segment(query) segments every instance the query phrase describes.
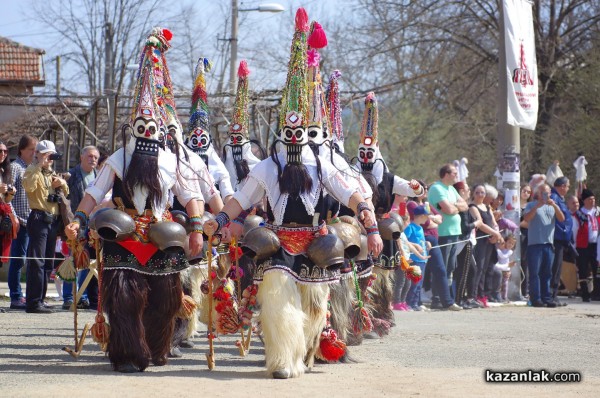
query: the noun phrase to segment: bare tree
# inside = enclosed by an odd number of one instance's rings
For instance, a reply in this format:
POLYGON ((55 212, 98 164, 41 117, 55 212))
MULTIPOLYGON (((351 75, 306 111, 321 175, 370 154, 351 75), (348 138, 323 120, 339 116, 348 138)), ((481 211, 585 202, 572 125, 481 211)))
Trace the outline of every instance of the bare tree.
POLYGON ((149 23, 164 11, 159 0, 106 0, 101 2, 93 0, 60 0, 49 2, 33 2, 32 17, 58 33, 61 38, 60 44, 65 56, 77 65, 78 76, 85 76, 85 85, 89 95, 99 95, 103 88, 117 93, 122 90, 127 71, 126 66, 134 61, 145 35, 151 27, 149 23))

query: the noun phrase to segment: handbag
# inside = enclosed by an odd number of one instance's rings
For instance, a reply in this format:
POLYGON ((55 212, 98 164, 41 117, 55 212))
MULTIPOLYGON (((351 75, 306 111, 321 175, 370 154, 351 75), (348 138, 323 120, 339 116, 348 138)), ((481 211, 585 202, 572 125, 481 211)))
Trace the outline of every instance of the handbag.
POLYGON ((0 222, 0 232, 4 234, 11 233, 12 231, 13 226, 11 217, 7 214, 3 216, 0 222))

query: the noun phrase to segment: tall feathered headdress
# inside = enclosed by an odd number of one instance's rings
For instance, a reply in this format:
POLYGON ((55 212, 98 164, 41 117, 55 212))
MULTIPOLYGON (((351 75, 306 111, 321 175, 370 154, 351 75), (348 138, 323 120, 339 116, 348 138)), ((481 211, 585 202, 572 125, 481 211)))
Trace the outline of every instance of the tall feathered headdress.
POLYGON ((140 56, 140 60, 131 110, 130 123, 133 137, 159 141, 161 133, 160 129, 164 129, 167 118, 165 110, 163 106, 165 102, 164 91, 165 82, 164 78, 166 66, 164 62, 164 54, 170 47, 169 41, 173 37, 169 29, 154 28, 148 37, 140 56))
POLYGON ((236 96, 234 104, 232 121, 229 127, 230 141, 231 145, 239 145, 249 140, 249 123, 248 106, 249 102, 248 83, 248 77, 250 73, 247 62, 244 60, 240 62, 238 70, 238 82, 236 96))
POLYGON ((156 143, 164 139, 167 117, 165 109, 165 72, 167 67, 164 61, 164 54, 170 47, 169 40, 173 37, 169 29, 153 28, 146 41, 141 54, 135 88, 129 124, 132 135, 138 140, 142 139, 136 146, 136 150, 154 154, 159 152, 156 143))
POLYGON ((279 118, 279 128, 278 135, 286 146, 288 163, 301 163, 301 154, 303 146, 309 142, 307 133, 309 108, 308 101, 307 68, 307 36, 309 31, 308 16, 304 8, 298 8, 295 19, 295 31, 291 47, 291 51, 286 82, 283 92, 279 118))
POLYGON ((211 70, 213 64, 206 58, 200 57, 195 68, 195 77, 192 98, 192 105, 190 113, 190 117, 188 127, 188 136, 186 140, 186 145, 194 151, 198 153, 204 153, 210 145, 210 138, 209 109, 207 101, 207 96, 205 74, 211 70))
POLYGON ((376 97, 374 92, 370 92, 365 99, 365 107, 360 134, 359 149, 359 154, 358 158, 362 165, 363 170, 369 170, 377 159, 378 145, 378 110, 376 97))

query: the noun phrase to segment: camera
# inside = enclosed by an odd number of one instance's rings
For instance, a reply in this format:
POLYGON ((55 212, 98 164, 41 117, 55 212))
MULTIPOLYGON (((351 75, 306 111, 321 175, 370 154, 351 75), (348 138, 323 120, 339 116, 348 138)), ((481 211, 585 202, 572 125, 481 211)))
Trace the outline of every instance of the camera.
POLYGON ((47 201, 47 202, 52 203, 62 203, 62 200, 60 196, 56 194, 48 194, 47 201))
POLYGON ((60 153, 53 153, 49 156, 49 160, 58 160, 62 159, 62 156, 64 156, 60 153))

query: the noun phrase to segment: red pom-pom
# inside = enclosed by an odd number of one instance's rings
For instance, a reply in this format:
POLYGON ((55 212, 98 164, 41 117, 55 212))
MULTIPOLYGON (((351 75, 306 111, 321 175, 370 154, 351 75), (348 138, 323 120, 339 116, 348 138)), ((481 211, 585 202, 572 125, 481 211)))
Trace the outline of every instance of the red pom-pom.
POLYGON ((313 29, 308 39, 308 45, 312 48, 318 49, 326 47, 328 43, 327 38, 325 32, 322 27, 318 22, 314 22, 312 27, 313 29))
POLYGON ((245 60, 242 60, 239 65, 238 72, 238 78, 242 78, 247 77, 250 73, 247 63, 245 60))
POLYGON ((167 30, 166 28, 162 30, 163 35, 167 41, 170 41, 172 38, 172 33, 168 28, 167 30))
POLYGON ((304 8, 300 7, 297 11, 296 13, 295 22, 296 31, 307 32, 309 31, 308 16, 306 11, 304 8))
POLYGON ((337 339, 337 335, 334 330, 329 330, 323 332, 321 336, 320 349, 322 357, 328 361, 335 362, 340 360, 346 351, 346 344, 342 341, 337 339))

